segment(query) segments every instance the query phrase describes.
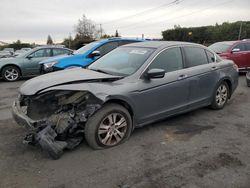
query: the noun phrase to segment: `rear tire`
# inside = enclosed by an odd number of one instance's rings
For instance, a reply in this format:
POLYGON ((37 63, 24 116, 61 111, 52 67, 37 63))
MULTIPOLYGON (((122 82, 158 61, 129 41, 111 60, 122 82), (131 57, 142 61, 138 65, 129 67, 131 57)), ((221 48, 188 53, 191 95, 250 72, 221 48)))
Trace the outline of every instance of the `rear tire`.
POLYGON ((116 104, 106 104, 92 116, 89 118, 85 126, 85 138, 90 147, 94 149, 103 149, 108 148, 119 145, 128 139, 132 131, 132 121, 131 116, 128 111, 127 109, 120 105, 116 104))
POLYGON ((229 98, 230 94, 229 88, 228 84, 224 81, 220 83, 216 89, 214 93, 213 100, 211 106, 212 109, 217 110, 223 109, 229 98))
POLYGON ((19 80, 21 76, 21 73, 18 67, 14 66, 8 66, 4 67, 1 73, 2 74, 2 78, 6 81, 13 82, 19 80))

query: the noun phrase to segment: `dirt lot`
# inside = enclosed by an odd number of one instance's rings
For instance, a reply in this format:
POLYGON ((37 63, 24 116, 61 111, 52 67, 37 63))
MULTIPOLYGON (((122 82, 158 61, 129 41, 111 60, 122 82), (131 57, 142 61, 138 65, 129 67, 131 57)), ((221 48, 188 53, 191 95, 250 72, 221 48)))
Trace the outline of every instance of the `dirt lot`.
POLYGON ((240 79, 240 84, 236 92, 224 110, 218 111, 213 111, 206 108, 173 118, 135 130, 130 139, 125 143, 117 147, 106 150, 95 151, 91 149, 84 142, 73 151, 67 152, 58 160, 51 160, 47 155, 38 148, 21 144, 25 131, 22 127, 18 127, 11 118, 10 107, 13 100, 17 94, 17 89, 23 82, 10 83, 0 82, 0 187, 22 187, 27 188, 32 187, 43 188, 47 187, 56 188, 87 187, 100 188, 127 188, 141 187, 145 188, 172 187, 214 187, 218 188, 239 187, 250 187, 250 88, 246 87, 245 79, 242 75, 240 79))

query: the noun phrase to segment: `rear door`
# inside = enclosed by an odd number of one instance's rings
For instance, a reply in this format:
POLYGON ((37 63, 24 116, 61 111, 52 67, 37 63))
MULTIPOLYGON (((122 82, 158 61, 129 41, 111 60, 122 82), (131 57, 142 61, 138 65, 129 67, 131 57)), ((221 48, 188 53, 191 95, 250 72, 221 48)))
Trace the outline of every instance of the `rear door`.
POLYGON ((148 122, 182 111, 186 109, 188 94, 188 80, 186 74, 187 74, 185 69, 183 69, 183 61, 181 49, 177 47, 164 50, 157 56, 149 66, 148 69, 164 69, 166 72, 164 78, 146 80, 144 79, 139 80, 140 89, 138 95, 134 97, 136 105, 139 109, 137 111, 140 118, 139 122, 148 122))
POLYGON ((188 71, 189 79, 189 95, 188 99, 189 103, 189 108, 196 108, 202 106, 211 102, 211 98, 212 96, 218 80, 219 76, 218 72, 217 72, 219 68, 219 64, 215 62, 215 57, 213 53, 200 47, 186 46, 182 48, 184 49, 186 67, 188 71))

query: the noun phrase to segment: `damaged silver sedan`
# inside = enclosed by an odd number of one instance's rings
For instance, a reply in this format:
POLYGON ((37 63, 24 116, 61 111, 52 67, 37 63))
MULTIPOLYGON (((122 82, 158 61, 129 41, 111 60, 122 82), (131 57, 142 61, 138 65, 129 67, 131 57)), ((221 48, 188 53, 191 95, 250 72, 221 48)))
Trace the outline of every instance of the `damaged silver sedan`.
POLYGON ((84 138, 90 146, 95 149, 109 148, 122 143, 128 138, 135 127, 141 126, 175 115, 206 106, 210 106, 214 109, 222 109, 238 85, 238 76, 237 67, 231 60, 222 60, 213 52, 201 45, 181 42, 146 42, 132 44, 120 47, 96 61, 86 69, 77 68, 40 76, 26 82, 20 87, 18 99, 13 103, 13 116, 18 124, 26 126, 29 131, 24 140, 27 143, 41 146, 45 150, 55 159, 59 158, 65 149, 72 149, 79 145, 84 138))

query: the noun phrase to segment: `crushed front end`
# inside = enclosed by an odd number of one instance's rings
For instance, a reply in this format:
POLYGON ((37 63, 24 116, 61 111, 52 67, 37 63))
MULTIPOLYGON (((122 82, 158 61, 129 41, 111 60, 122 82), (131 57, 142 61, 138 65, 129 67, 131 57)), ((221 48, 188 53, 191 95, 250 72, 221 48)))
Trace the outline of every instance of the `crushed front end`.
POLYGON ((84 127, 89 117, 93 115, 102 105, 103 102, 88 91, 66 91, 57 90, 51 91, 42 94, 30 96, 20 95, 13 105, 12 111, 14 119, 18 124, 26 127, 29 131, 25 137, 23 142, 35 145, 40 145, 43 149, 47 151, 52 158, 56 159, 60 157, 65 149, 72 149, 79 145, 83 139, 84 135, 84 127))

